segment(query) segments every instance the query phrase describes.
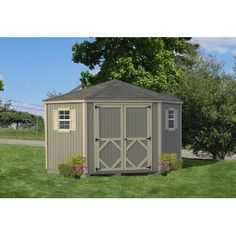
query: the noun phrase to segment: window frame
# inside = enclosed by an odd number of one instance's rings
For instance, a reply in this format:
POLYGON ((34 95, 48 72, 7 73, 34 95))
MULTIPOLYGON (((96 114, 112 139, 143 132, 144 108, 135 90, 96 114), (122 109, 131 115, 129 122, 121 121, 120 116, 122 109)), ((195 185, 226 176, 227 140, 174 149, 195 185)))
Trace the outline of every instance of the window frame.
POLYGON ((167 130, 170 131, 175 131, 176 129, 176 118, 177 114, 176 113, 176 109, 172 108, 168 108, 167 111, 167 121, 166 119, 167 125, 167 130), (173 121, 173 127, 170 127, 170 121, 173 121), (172 116, 174 117, 170 118, 170 111, 174 113, 172 114, 171 115, 174 115, 172 116))
MULTIPOLYGON (((71 115, 70 108, 59 108, 58 111, 58 132, 63 133, 70 133, 71 129, 71 115), (69 128, 61 128, 60 123, 62 121, 70 122, 69 123, 69 128), (70 113, 66 116, 69 116, 69 118, 65 119, 67 118, 60 119, 60 112, 68 112, 70 113)), ((66 114, 64 114, 64 116, 65 118, 66 114)))

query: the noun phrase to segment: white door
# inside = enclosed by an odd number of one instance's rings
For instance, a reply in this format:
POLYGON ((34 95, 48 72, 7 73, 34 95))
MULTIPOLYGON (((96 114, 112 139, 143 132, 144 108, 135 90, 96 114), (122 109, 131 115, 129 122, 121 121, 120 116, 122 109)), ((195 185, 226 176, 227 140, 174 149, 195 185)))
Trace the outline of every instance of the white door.
POLYGON ((152 155, 152 140, 151 123, 152 125, 151 116, 151 104, 133 105, 125 105, 103 104, 96 104, 94 107, 94 112, 95 154, 95 171, 131 170, 151 169, 152 155))

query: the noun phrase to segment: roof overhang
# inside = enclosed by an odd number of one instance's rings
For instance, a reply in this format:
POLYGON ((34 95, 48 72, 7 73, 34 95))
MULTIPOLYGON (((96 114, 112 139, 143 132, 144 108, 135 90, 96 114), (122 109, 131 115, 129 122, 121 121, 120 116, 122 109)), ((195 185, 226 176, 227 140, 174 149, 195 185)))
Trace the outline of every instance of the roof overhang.
POLYGON ((43 101, 45 105, 50 104, 59 104, 76 103, 90 103, 88 102, 95 103, 148 103, 146 102, 155 103, 161 103, 178 104, 183 104, 183 102, 182 101, 178 101, 162 100, 63 100, 59 101, 59 100, 57 101, 43 101))

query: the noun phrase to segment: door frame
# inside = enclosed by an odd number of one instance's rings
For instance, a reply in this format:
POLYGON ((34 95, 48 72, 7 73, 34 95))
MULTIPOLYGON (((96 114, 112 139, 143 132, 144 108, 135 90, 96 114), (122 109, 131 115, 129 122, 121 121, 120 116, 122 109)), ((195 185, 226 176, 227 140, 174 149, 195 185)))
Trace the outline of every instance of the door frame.
MULTIPOLYGON (((94 103, 93 105, 94 119, 94 171, 98 173, 97 167, 100 166, 99 163, 99 142, 96 142, 96 137, 100 138, 99 131, 99 107, 112 108, 120 108, 121 136, 121 168, 113 168, 102 169, 101 171, 107 172, 116 171, 137 170, 147 170, 147 168, 126 168, 125 162, 126 162, 125 144, 126 124, 125 119, 126 121, 126 108, 129 107, 146 107, 150 105, 151 109, 147 108, 147 134, 150 134, 151 139, 152 137, 152 103, 141 103, 139 102, 138 104, 134 103, 107 103, 101 102, 103 103, 94 103)), ((151 167, 150 171, 151 170, 153 169, 152 164, 152 138, 151 141, 147 141, 147 153, 148 157, 147 162, 151 167)))

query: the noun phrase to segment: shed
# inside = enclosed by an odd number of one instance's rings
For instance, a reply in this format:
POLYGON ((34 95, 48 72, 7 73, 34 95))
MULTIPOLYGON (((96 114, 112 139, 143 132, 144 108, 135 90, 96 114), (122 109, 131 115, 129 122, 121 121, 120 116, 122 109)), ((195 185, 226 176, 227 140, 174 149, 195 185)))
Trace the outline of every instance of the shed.
POLYGON ((178 157, 181 157, 181 148, 182 144, 181 129, 181 110, 182 102, 175 98, 166 94, 162 94, 114 79, 106 82, 83 89, 76 89, 66 94, 45 100, 46 150, 46 169, 50 172, 58 172, 58 165, 65 162, 69 156, 81 155, 87 158, 88 175, 105 174, 146 173, 153 173, 157 172, 158 166, 158 157, 163 153, 176 153, 178 157))

